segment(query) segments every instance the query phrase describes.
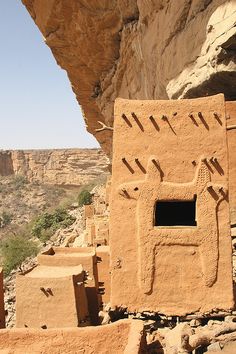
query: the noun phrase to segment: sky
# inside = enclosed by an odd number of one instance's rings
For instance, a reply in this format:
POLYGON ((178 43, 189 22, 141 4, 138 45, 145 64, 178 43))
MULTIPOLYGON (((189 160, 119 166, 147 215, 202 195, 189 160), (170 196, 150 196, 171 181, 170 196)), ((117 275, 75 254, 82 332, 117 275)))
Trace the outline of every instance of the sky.
POLYGON ((36 26, 20 0, 0 0, 0 36, 1 40, 0 59, 0 149, 33 149, 83 147, 99 147, 96 139, 86 131, 80 108, 70 85, 66 72, 58 66, 49 48, 44 42, 42 35, 36 26))

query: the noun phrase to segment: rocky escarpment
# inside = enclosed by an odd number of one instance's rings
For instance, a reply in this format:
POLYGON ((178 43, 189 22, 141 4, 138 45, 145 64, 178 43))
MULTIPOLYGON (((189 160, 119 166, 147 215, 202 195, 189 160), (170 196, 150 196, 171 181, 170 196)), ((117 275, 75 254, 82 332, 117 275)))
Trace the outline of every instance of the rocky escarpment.
POLYGON ((29 182, 37 182, 43 184, 66 185, 84 185, 101 176, 107 173, 107 169, 109 162, 105 154, 99 149, 56 149, 54 150, 22 150, 0 151, 0 176, 20 175, 26 177, 29 182))
POLYGON ((100 127, 99 120, 112 127, 114 100, 118 97, 137 99, 150 99, 191 98, 223 92, 228 100, 235 100, 236 78, 236 27, 235 22, 236 0, 134 0, 70 0, 66 1, 60 0, 22 0, 45 38, 45 42, 51 49, 59 65, 66 70, 77 98, 83 109, 88 131, 94 134, 106 152, 111 154, 112 130, 95 131, 100 127))

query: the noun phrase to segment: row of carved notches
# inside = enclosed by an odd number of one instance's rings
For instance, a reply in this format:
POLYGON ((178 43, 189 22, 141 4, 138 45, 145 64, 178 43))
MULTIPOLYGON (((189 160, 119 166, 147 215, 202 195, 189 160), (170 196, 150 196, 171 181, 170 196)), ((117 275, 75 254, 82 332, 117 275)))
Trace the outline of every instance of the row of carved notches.
MULTIPOLYGON (((202 112, 198 111, 197 114, 189 113, 189 117, 196 126, 200 126, 199 125, 195 116, 197 115, 197 116, 201 121, 207 130, 209 130, 209 126, 204 117, 202 112)), ((131 115, 142 132, 144 129, 143 125, 137 115, 133 112, 131 112, 131 115)), ((158 126, 156 119, 152 116, 154 115, 149 115, 149 119, 154 126, 156 130, 160 131, 159 124, 158 126)), ((123 119, 129 127, 133 127, 132 123, 125 113, 123 113, 122 116, 123 119)), ((221 126, 223 124, 220 116, 221 115, 216 112, 212 112, 214 117, 221 126)), ((169 118, 171 118, 164 114, 159 118, 163 121, 166 121, 169 125, 169 118)), ((174 117, 179 113, 175 112, 171 115, 174 117)))

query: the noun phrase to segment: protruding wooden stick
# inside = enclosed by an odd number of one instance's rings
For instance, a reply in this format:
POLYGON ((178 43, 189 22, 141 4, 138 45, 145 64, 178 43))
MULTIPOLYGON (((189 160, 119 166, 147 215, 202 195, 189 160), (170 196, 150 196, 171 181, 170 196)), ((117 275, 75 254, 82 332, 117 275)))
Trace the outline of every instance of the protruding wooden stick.
POLYGON ((100 121, 97 122, 103 127, 96 129, 95 130, 96 132, 100 132, 105 130, 109 130, 113 131, 113 127, 108 127, 110 126, 104 125, 106 124, 100 121))

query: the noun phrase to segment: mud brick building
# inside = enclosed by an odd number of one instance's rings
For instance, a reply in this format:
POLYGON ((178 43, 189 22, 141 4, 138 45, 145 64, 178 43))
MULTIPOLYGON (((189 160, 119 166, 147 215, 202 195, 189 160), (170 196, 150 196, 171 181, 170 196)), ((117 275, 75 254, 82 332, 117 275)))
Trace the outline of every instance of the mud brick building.
POLYGON ((16 327, 22 328, 26 327, 33 328, 40 328, 81 327, 89 324, 89 318, 87 300, 83 282, 84 278, 82 266, 50 266, 40 265, 24 275, 18 275, 16 282, 16 327))
POLYGON ((115 119, 113 147, 113 159, 110 228, 111 265, 112 272, 111 293, 112 306, 127 307, 129 311, 153 311, 173 315, 183 315, 187 313, 211 311, 213 308, 226 309, 232 308, 233 302, 229 200, 228 195, 229 184, 228 149, 226 130, 226 106, 223 94, 206 98, 175 101, 140 101, 117 99, 115 107, 115 119))
POLYGON ((22 275, 17 275, 16 288, 16 327, 20 328, 25 327, 34 328, 83 327, 89 325, 96 325, 99 323, 98 314, 103 305, 108 304, 110 297, 109 246, 97 247, 99 248, 89 247, 76 248, 60 247, 51 248, 38 256, 38 264, 39 265, 22 275))

